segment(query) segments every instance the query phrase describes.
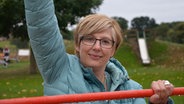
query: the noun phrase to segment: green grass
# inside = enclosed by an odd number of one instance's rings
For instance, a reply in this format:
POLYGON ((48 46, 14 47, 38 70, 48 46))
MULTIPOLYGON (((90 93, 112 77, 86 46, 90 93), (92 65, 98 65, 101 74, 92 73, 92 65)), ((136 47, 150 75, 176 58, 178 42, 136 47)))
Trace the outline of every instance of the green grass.
POLYGON ((131 50, 131 46, 130 48, 126 43, 124 44, 119 48, 114 57, 118 59, 125 67, 131 67, 129 68, 134 67, 140 67, 140 63, 139 60, 136 59, 138 59, 134 52, 131 50))
POLYGON ((29 74, 28 65, 29 67, 29 62, 27 61, 21 61, 17 63, 10 63, 6 69, 2 64, 0 67, 0 99, 9 98, 26 97, 35 96, 39 96, 43 95, 43 91, 42 84, 41 86, 42 80, 40 74, 32 75, 29 74))
POLYGON ((0 90, 1 95, 0 95, 1 97, 0 98, 11 98, 22 97, 39 96, 43 95, 42 87, 41 83, 42 81, 40 77, 40 75, 31 75, 33 76, 26 74, 28 75, 12 76, 9 78, 3 79, 0 83, 1 89, 2 89, 4 90, 0 90))
MULTIPOLYGON (((152 60, 152 63, 149 65, 145 66, 141 64, 134 52, 132 52, 130 47, 127 45, 120 47, 120 48, 116 54, 115 57, 119 60, 120 60, 127 70, 129 74, 130 78, 138 82, 142 85, 144 89, 149 89, 150 87, 151 82, 154 81, 161 79, 166 80, 170 80, 168 81, 172 82, 175 87, 184 87, 184 45, 181 45, 170 43, 159 41, 153 41, 149 43, 149 53, 152 60)), ((184 102, 184 96, 172 96, 175 102, 175 104, 183 104, 184 102)))
MULTIPOLYGON (((155 66, 153 67, 141 67, 134 69, 130 69, 128 70, 130 77, 138 82, 142 85, 143 85, 144 90, 145 89, 150 88, 150 86, 151 82, 155 80, 155 81, 160 79, 169 80, 171 82, 172 82, 175 87, 183 87, 184 85, 184 75, 183 77, 184 73, 183 74, 184 70, 169 68, 167 68, 155 66)), ((184 96, 180 97, 175 96, 171 98, 175 99, 174 100, 176 104, 183 104, 184 100, 184 96)))
MULTIPOLYGON (((149 49, 150 55, 152 59, 152 64, 147 66, 142 65, 138 59, 138 58, 127 44, 124 44, 118 51, 115 56, 126 68, 129 74, 130 78, 138 82, 146 89, 150 88, 150 85, 152 81, 160 79, 168 80, 173 83, 175 87, 184 87, 184 60, 184 46, 182 45, 175 45, 168 43, 156 41, 149 44, 149 49), (175 61, 179 59, 179 62, 175 61)), ((43 81, 39 73, 35 75, 30 75, 28 69, 29 65, 29 61, 21 61, 17 63, 14 62, 10 64, 9 64, 8 68, 4 68, 1 64, 0 67, 0 99, 10 98, 25 97, 38 96, 42 96, 43 94, 43 90, 42 83, 43 81)), ((183 104, 184 100, 184 96, 172 96, 175 102, 175 104, 183 104)), ((70 49, 71 54, 73 51, 70 49)), ((1 47, 1 42, 0 45, 1 47)), ((71 46, 66 46, 69 47, 71 46)))

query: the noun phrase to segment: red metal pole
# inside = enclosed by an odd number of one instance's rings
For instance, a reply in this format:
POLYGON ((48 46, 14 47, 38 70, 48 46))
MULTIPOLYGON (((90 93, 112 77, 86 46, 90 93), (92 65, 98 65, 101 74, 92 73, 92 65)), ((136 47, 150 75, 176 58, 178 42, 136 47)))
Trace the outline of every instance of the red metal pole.
MULTIPOLYGON (((0 100, 0 104, 53 104, 64 103, 81 102, 93 101, 102 100, 108 100, 119 99, 132 98, 145 97, 149 97, 154 94, 153 90, 151 89, 146 89, 142 90, 131 90, 123 91, 105 92, 88 93, 78 94, 70 94, 62 95, 48 96, 34 97, 24 98, 20 98, 4 99, 0 100)), ((178 95, 184 95, 184 87, 177 87, 179 88, 174 88, 174 90, 171 96, 178 95)))

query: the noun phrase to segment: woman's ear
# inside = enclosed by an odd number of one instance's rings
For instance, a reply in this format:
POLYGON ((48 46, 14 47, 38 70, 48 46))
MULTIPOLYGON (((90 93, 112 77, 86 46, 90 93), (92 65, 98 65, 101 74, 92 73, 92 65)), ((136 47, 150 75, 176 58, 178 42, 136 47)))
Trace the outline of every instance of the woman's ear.
POLYGON ((76 45, 75 46, 75 54, 79 57, 80 57, 79 53, 80 47, 76 45))
POLYGON ((112 57, 115 55, 116 51, 115 47, 112 51, 111 56, 112 57))
POLYGON ((75 45, 75 50, 79 52, 79 47, 80 49, 79 45, 75 45))

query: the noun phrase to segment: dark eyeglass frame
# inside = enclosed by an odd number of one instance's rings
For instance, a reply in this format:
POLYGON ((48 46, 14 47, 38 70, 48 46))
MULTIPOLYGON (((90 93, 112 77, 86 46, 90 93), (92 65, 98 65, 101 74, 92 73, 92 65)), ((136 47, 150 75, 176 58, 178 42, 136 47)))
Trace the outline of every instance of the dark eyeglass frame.
POLYGON ((90 46, 92 46, 96 44, 97 40, 100 41, 100 46, 103 48, 109 49, 113 47, 115 42, 116 41, 112 40, 106 38, 98 39, 93 36, 92 36, 86 35, 88 36, 81 36, 80 40, 80 44, 82 41, 82 44, 90 46), (111 45, 108 45, 109 44, 111 45))

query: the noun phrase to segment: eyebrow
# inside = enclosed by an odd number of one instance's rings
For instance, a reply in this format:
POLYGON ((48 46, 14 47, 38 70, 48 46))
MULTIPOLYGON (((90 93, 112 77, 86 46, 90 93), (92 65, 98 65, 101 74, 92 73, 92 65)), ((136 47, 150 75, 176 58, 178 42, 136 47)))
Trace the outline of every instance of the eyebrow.
MULTIPOLYGON (((97 39, 108 39, 113 41, 115 40, 111 37, 110 39, 110 37, 106 37, 102 36, 101 38, 97 38, 93 35, 88 35, 90 34, 84 36, 89 36, 93 37, 97 39)), ((83 37, 83 36, 82 35, 82 37, 83 37)))

